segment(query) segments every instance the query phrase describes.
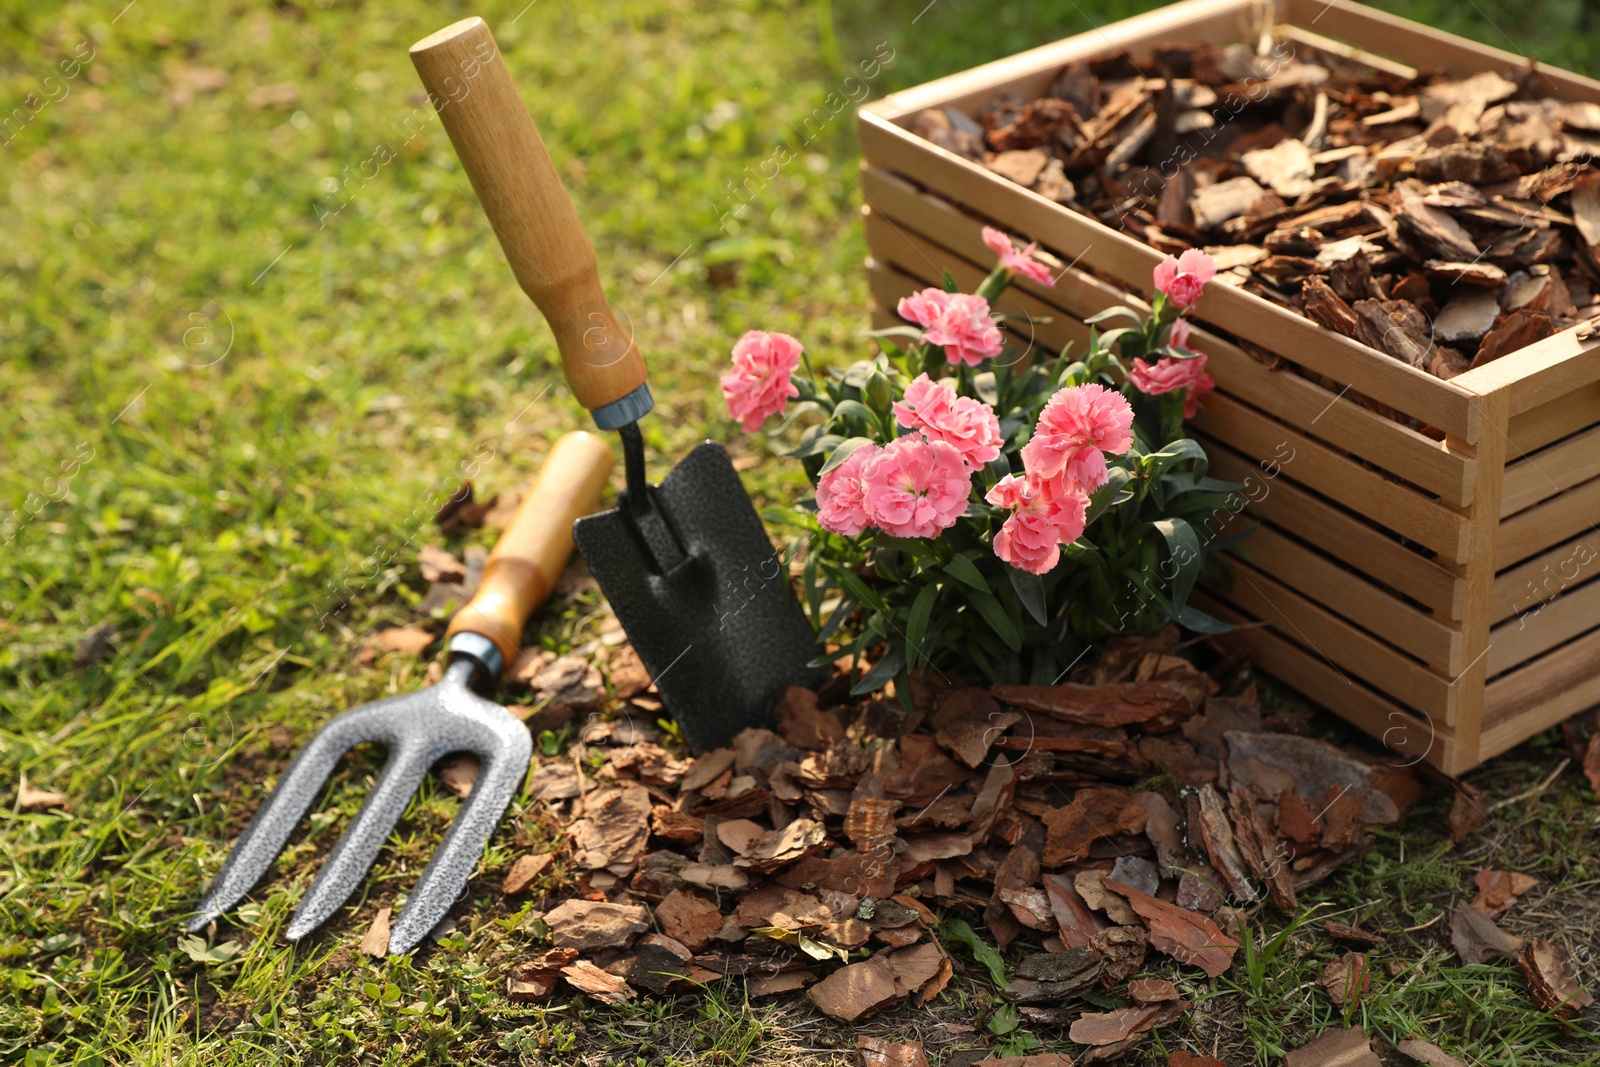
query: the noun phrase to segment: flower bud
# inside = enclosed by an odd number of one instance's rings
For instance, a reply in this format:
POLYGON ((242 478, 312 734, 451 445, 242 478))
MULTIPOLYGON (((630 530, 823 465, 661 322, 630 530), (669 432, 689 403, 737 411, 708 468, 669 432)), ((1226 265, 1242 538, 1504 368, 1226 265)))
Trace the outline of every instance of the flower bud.
POLYGON ((864 389, 864 395, 869 406, 875 413, 884 414, 890 410, 893 401, 892 390, 888 378, 880 371, 874 371, 867 379, 864 389))

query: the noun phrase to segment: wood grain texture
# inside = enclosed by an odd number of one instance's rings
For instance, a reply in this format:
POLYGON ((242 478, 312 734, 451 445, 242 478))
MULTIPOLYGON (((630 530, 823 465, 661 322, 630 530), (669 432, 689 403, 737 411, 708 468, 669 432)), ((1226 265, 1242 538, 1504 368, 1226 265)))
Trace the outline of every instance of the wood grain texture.
POLYGON ((484 20, 474 17, 457 22, 412 45, 410 56, 521 286, 545 316, 560 348, 564 376, 577 399, 590 411, 622 398, 646 381, 645 367, 630 331, 616 319, 598 279, 595 254, 492 35, 484 20))
POLYGON ((605 437, 575 430, 558 439, 541 466, 537 477, 488 557, 479 589, 451 620, 447 634, 471 632, 493 640, 508 667, 517 657, 526 620, 547 598, 573 550, 572 524, 596 510, 614 464, 614 452, 605 437))

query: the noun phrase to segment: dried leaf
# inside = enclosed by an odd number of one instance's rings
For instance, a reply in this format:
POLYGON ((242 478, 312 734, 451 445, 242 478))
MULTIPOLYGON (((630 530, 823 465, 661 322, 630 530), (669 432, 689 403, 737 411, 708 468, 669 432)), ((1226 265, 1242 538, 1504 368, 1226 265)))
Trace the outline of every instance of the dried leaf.
POLYGON ((1317 981, 1317 985, 1325 991, 1333 1004, 1340 1008, 1356 1008, 1369 989, 1371 982, 1368 958, 1364 953, 1348 952, 1343 956, 1328 963, 1317 981))
POLYGON ((1397 1049, 1414 1060, 1432 1067, 1468 1067, 1465 1062, 1447 1053, 1431 1042, 1417 1038, 1411 1038, 1398 1042, 1397 1049))
POLYGON ((365 955, 381 958, 387 955, 391 929, 392 908, 384 907, 379 909, 360 943, 360 951, 365 955))
POLYGON ((1473 877, 1478 893, 1469 905, 1493 919, 1510 908, 1518 898, 1536 886, 1539 880, 1527 874, 1494 870, 1480 870, 1473 877))
POLYGON ((470 753, 458 753, 446 758, 439 766, 437 772, 440 782, 457 797, 464 800, 470 796, 480 768, 478 757, 470 753))
POLYGON ((425 581, 459 583, 465 579, 467 571, 466 565, 454 555, 447 550, 438 546, 426 545, 419 550, 419 568, 425 581))
POLYGON ((41 811, 53 809, 65 810, 68 806, 68 796, 59 792, 34 788, 23 775, 19 781, 16 803, 18 809, 22 811, 41 811))
POLYGON ((1283 1067, 1382 1067, 1382 1062, 1372 1050, 1370 1040, 1359 1026, 1343 1029, 1329 1029, 1301 1048, 1288 1052, 1283 1067))
POLYGON ((1494 960, 1515 952, 1523 946, 1522 939, 1506 933, 1482 912, 1462 902, 1454 911, 1450 924, 1451 942, 1462 962, 1468 964, 1478 964, 1494 960))

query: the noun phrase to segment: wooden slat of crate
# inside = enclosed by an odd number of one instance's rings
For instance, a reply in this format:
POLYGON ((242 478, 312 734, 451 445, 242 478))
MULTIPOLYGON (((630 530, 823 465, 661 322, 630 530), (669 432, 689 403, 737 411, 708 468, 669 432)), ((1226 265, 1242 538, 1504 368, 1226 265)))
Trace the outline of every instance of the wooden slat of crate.
POLYGON ((1479 760, 1500 754, 1528 737, 1600 702, 1600 630, 1595 630, 1491 682, 1487 690, 1479 760))
MULTIPOLYGON (((1527 67, 1529 61, 1526 57, 1448 34, 1400 17, 1344 0, 1280 0, 1276 8, 1282 20, 1308 27, 1334 38, 1382 49, 1383 54, 1421 68, 1441 69, 1451 74, 1464 75, 1490 70, 1500 72, 1527 67)), ((1537 69, 1541 80, 1548 78, 1552 93, 1569 99, 1600 101, 1600 82, 1539 63, 1537 69)))
MULTIPOLYGON (((1353 402, 1340 402, 1339 395, 1292 371, 1271 371, 1234 345, 1201 328, 1194 331, 1192 343, 1209 354, 1211 371, 1226 391, 1303 426, 1317 425, 1315 435, 1461 507, 1471 502, 1476 460, 1450 451, 1443 444, 1353 402)), ((875 166, 863 167, 861 188, 868 205, 867 236, 874 256, 909 269, 918 260, 938 269, 960 260, 979 268, 994 255, 981 241, 982 221, 962 212, 941 198, 927 195, 908 182, 875 166), (881 244, 874 244, 874 235, 882 231, 881 244)), ((1149 305, 1081 271, 1068 269, 1052 289, 1023 278, 1014 282, 1015 287, 1082 319, 1120 303, 1146 312, 1149 305)))
POLYGON ((1337 666, 1341 674, 1359 677, 1405 705, 1427 711, 1437 719, 1453 727, 1457 725, 1452 694, 1452 680, 1425 667, 1238 559, 1231 559, 1225 594, 1228 601, 1253 617, 1270 622, 1275 629, 1294 638, 1337 666))
POLYGON ((1499 543, 1494 557, 1496 572, 1501 571, 1576 535, 1585 530, 1593 530, 1600 515, 1600 477, 1566 491, 1537 506, 1523 511, 1501 522, 1499 543))
POLYGON ((1449 561, 1460 563, 1468 558, 1468 524, 1466 516, 1356 463, 1249 406, 1218 391, 1210 395, 1192 424, 1246 455, 1260 458, 1273 455, 1282 445, 1293 449, 1294 457, 1290 463, 1295 481, 1315 485, 1324 496, 1349 506, 1372 521, 1433 550, 1449 561))
MULTIPOLYGON (((1600 424, 1579 432, 1528 457, 1514 460, 1507 466, 1501 506, 1502 519, 1542 502, 1566 490, 1600 475, 1600 424)), ((1600 407, 1593 413, 1600 417, 1600 407)))
POLYGON ((1540 407, 1511 417, 1508 433, 1508 454, 1515 460, 1520 460, 1593 424, 1600 409, 1600 381, 1574 390, 1562 397, 1540 407))
POLYGON ((1591 629, 1600 614, 1600 580, 1591 580, 1585 585, 1566 590, 1548 602, 1502 623, 1491 630, 1488 657, 1488 674, 1491 678, 1517 667, 1591 629))
POLYGON ((1260 669, 1285 682, 1382 741, 1392 749, 1419 761, 1424 759, 1447 773, 1458 773, 1476 763, 1474 752, 1463 750, 1449 728, 1435 719, 1404 708, 1330 666, 1322 657, 1290 641, 1243 612, 1199 590, 1194 598, 1197 607, 1237 627, 1216 640, 1222 646, 1241 650, 1260 669))
POLYGON ((1296 541, 1266 523, 1258 524, 1240 550, 1250 565, 1287 586, 1448 676, 1459 672, 1462 666, 1460 631, 1411 606, 1319 552, 1296 541))
POLYGON ((1600 533, 1588 531, 1569 541, 1497 575, 1492 602, 1491 619, 1496 625, 1513 616, 1536 608, 1540 602, 1550 600, 1568 589, 1588 581, 1600 570, 1600 533))
POLYGON ((1255 485, 1246 489, 1252 513, 1366 574, 1378 584, 1398 592, 1429 607, 1445 619, 1460 620, 1463 611, 1464 583, 1460 576, 1398 544, 1376 528, 1296 485, 1285 473, 1269 480, 1255 460, 1247 459, 1202 434, 1197 434, 1211 461, 1212 473, 1233 483, 1254 479, 1255 485))
POLYGON ((1256 0, 1189 0, 1039 47, 886 96, 876 103, 890 113, 907 114, 938 105, 972 109, 1003 93, 1013 93, 1026 100, 1045 94, 1059 69, 1075 59, 1106 52, 1140 47, 1155 41, 1188 37, 1198 39, 1235 39, 1245 23, 1256 0))

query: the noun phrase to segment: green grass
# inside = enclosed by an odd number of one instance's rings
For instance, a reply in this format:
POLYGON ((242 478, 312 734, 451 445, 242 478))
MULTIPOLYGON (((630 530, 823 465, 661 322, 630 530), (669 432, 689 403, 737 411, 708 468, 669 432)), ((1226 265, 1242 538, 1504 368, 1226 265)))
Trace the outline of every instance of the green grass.
MULTIPOLYGON (((896 4, 512 3, 67 3, 0 4, 0 117, 34 94, 51 100, 5 134, 0 166, 0 707, 0 1063, 258 1063, 263 1059, 405 1062, 852 1062, 852 1036, 791 1008, 748 1007, 737 987, 610 1012, 581 1001, 535 1013, 505 1003, 505 971, 536 943, 526 906, 506 905, 494 886, 510 858, 548 836, 525 796, 494 840, 457 933, 417 958, 374 963, 353 951, 373 912, 412 884, 455 805, 429 785, 413 804, 358 897, 321 935, 296 949, 278 940, 289 913, 380 764, 372 751, 349 758, 265 887, 209 942, 184 939, 181 920, 288 755, 271 726, 300 742, 339 709, 419 684, 423 666, 400 655, 359 664, 360 640, 378 627, 416 620, 416 549, 439 540, 428 517, 469 466, 486 493, 524 484, 548 440, 585 419, 560 382, 552 340, 512 280, 404 53, 414 39, 467 12, 483 13, 495 29, 594 239, 612 298, 641 338, 661 402, 647 429, 655 473, 706 434, 758 456, 724 418, 713 377, 737 334, 753 326, 790 331, 822 360, 852 359, 867 321, 850 107, 819 123, 860 63, 890 47, 895 59, 866 87, 874 96, 1135 12, 1140 1, 896 4), (20 777, 70 797, 66 813, 19 813, 9 801, 20 777), (80 669, 73 647, 102 622, 120 635, 109 658, 80 669), (781 144, 791 157, 770 180, 748 180, 781 144)), ((1595 899, 1593 799, 1570 773, 1545 795, 1500 814, 1512 830, 1453 850, 1438 843, 1438 812, 1394 834, 1314 898, 1397 930, 1434 920, 1489 859, 1545 875, 1556 920, 1525 923, 1548 936, 1595 899)), ((1580 1063, 1584 1041, 1534 1017, 1514 967, 1454 968, 1433 923, 1396 943, 1418 976, 1365 1010, 1364 1023, 1396 1041, 1410 1027, 1491 1063, 1580 1063)), ((1336 1016, 1306 985, 1334 949, 1302 927, 1249 989, 1187 983, 1202 1009, 1161 1041, 1263 1062, 1336 1016)), ((1415 2, 1390 6, 1498 45, 1503 26, 1523 51, 1591 73, 1600 45, 1571 2, 1415 2)), ((962 978, 930 1017, 906 1010, 873 1026, 947 1050, 984 1041, 925 1021, 980 1022, 994 1006, 980 979, 962 978)), ((539 640, 561 650, 594 636, 593 595, 550 606, 539 640)), ((1510 796, 1543 777, 1557 756, 1546 744, 1481 773, 1493 795, 1510 796)), ((781 500, 799 472, 771 461, 745 475, 758 496, 781 500)), ((1266 937, 1285 917, 1256 917, 1266 937)), ((441 539, 458 550, 478 533, 441 539)))

